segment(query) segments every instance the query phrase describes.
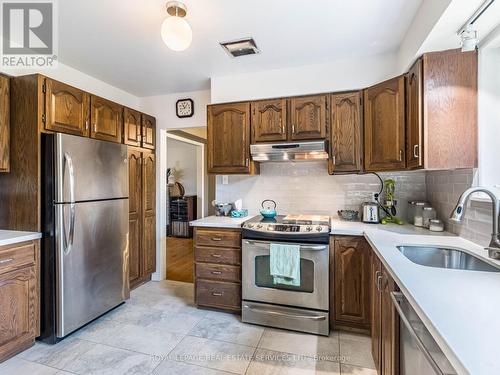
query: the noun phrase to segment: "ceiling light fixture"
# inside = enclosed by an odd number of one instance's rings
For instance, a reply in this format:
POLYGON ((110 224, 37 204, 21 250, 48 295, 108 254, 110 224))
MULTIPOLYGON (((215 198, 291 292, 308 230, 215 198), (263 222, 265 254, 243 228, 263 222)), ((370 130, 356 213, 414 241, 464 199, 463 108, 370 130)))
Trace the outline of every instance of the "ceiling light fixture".
POLYGON ((192 30, 188 22, 184 18, 187 13, 187 9, 185 5, 178 1, 171 1, 166 3, 167 11, 169 15, 163 22, 161 26, 161 35, 164 42, 169 48, 175 51, 184 51, 191 45, 192 39, 192 30))

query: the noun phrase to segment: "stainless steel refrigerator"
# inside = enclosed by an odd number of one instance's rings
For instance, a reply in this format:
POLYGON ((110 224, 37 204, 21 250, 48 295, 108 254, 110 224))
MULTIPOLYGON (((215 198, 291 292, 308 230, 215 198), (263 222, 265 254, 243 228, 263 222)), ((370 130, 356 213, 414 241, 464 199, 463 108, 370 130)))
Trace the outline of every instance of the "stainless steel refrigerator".
POLYGON ((127 149, 125 145, 62 134, 45 134, 42 139, 42 222, 43 230, 42 253, 42 288, 41 339, 50 343, 54 343, 86 324, 122 303, 129 298, 128 249, 128 170, 127 149))

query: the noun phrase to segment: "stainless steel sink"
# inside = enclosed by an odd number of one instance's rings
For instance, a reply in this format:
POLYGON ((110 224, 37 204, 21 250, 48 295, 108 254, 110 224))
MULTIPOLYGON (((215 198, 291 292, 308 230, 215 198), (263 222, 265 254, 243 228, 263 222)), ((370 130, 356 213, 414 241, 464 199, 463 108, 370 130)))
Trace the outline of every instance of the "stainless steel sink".
POLYGON ((500 269, 484 261, 477 257, 458 249, 424 246, 397 246, 398 250, 407 258, 414 263, 430 267, 477 271, 492 272, 500 272, 500 269))

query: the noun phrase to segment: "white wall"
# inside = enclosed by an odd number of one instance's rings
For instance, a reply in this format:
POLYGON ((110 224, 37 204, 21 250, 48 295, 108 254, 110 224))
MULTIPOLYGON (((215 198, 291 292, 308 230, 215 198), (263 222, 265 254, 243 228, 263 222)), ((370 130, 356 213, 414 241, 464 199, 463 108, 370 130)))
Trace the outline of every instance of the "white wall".
POLYGON ((186 195, 197 195, 197 146, 171 138, 167 138, 167 167, 174 169, 173 175, 174 173, 175 182, 179 182, 184 186, 186 195))
POLYGON ((157 120, 157 127, 163 129, 175 129, 193 127, 199 127, 206 126, 206 107, 210 102, 210 90, 198 91, 146 97, 141 98, 141 110, 155 116, 157 120), (178 118, 176 115, 176 103, 178 99, 183 99, 190 98, 194 101, 194 115, 189 118, 178 118))
POLYGON ((397 75, 395 62, 397 58, 392 54, 363 58, 343 59, 328 63, 319 64, 276 70, 227 76, 211 77, 211 103, 218 103, 297 95, 338 91, 353 90, 363 88, 397 75))
POLYGON ((140 109, 140 98, 125 91, 115 87, 100 80, 75 69, 65 64, 59 63, 57 68, 53 69, 45 69, 41 71, 32 71, 27 69, 7 70, 5 72, 10 75, 17 76, 38 73, 60 81, 105 98, 135 109, 140 109))

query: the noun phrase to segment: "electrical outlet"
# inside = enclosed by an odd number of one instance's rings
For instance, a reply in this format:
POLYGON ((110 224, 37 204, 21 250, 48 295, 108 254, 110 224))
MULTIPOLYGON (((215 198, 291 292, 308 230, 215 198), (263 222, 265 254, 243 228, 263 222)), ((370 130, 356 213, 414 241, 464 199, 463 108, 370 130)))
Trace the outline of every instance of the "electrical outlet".
POLYGON ((379 197, 378 193, 376 192, 372 192, 372 196, 371 197, 373 202, 376 202, 378 197, 379 197))
POLYGON ((228 179, 228 175, 222 175, 222 183, 223 185, 227 185, 229 181, 228 179))

